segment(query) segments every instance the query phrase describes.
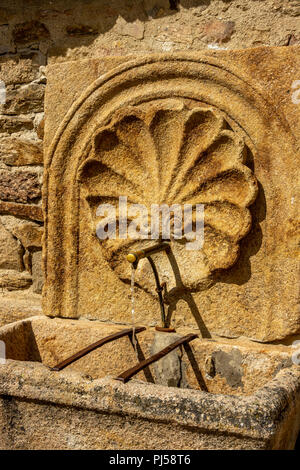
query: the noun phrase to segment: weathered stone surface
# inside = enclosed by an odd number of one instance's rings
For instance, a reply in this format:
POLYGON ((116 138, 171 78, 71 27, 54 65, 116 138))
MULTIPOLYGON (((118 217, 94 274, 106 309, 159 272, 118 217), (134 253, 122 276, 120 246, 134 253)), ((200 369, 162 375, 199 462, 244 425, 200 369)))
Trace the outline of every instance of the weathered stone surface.
POLYGON ((7 53, 14 52, 14 48, 11 41, 10 32, 10 26, 8 25, 0 25, 0 54, 5 54, 7 53))
POLYGON ((34 64, 31 60, 27 59, 21 59, 17 60, 12 59, 0 62, 0 78, 4 81, 6 85, 19 84, 29 83, 38 77, 38 66, 34 64))
MULTIPOLYGON (((234 397, 220 382, 214 393, 163 386, 134 379, 125 385, 105 375, 107 366, 114 373, 120 367, 126 367, 137 361, 128 337, 109 343, 76 362, 64 370, 55 373, 48 368, 78 349, 120 329, 120 326, 85 321, 51 320, 38 316, 1 327, 0 338, 6 345, 6 364, 0 366, 0 406, 3 411, 0 415, 1 443, 2 449, 171 449, 292 449, 299 429, 300 400, 299 393, 300 372, 296 366, 276 370, 274 375, 274 368, 290 359, 290 348, 281 346, 266 346, 251 344, 241 350, 242 355, 249 353, 249 369, 257 370, 258 363, 268 371, 260 388, 245 396, 243 392, 234 397)), ((211 342, 198 339, 191 343, 191 351, 211 356, 212 351, 226 351, 231 347, 221 342, 211 342)), ((143 351, 154 331, 148 330, 139 335, 143 351)), ((209 388, 217 378, 203 376, 209 388)), ((250 372, 246 379, 253 383, 253 377, 250 372)))
POLYGON ((38 293, 42 293, 43 283, 44 285, 44 279, 42 267, 42 253, 41 251, 37 251, 33 253, 32 254, 32 272, 33 288, 33 292, 38 293))
POLYGON ((143 39, 144 35, 144 25, 142 22, 138 21, 131 23, 126 22, 123 18, 119 18, 117 22, 116 27, 117 31, 122 35, 126 36, 130 36, 136 39, 143 39))
POLYGON ((8 137, 4 138, 0 138, 0 160, 8 165, 15 166, 35 165, 39 165, 43 163, 43 157, 42 142, 25 139, 20 139, 8 137))
POLYGON ((296 36, 292 34, 291 34, 288 39, 288 45, 292 46, 295 45, 299 45, 300 43, 300 36, 296 36))
POLYGON ((10 134, 13 133, 19 132, 21 131, 32 130, 34 126, 33 124, 33 120, 31 116, 22 115, 16 116, 8 116, 0 115, 0 128, 2 132, 10 134))
MULTIPOLYGON (((171 387, 180 387, 185 388, 186 384, 183 376, 182 355, 182 351, 178 348, 166 356, 153 364, 153 368, 155 379, 155 383, 158 384, 171 387)), ((156 333, 152 344, 151 355, 158 353, 161 350, 165 348, 180 338, 180 335, 173 333, 165 334, 167 333, 156 333)))
POLYGON ((32 253, 27 248, 23 256, 23 262, 25 270, 32 274, 32 253))
MULTIPOLYGON (((168 304, 168 316, 174 325, 197 326, 203 335, 216 334, 232 337, 245 336, 262 341, 279 340, 300 332, 300 322, 297 295, 298 290, 297 219, 296 202, 299 190, 295 177, 298 171, 298 150, 295 139, 300 138, 299 114, 291 86, 300 68, 298 48, 258 48, 252 50, 187 53, 142 57, 126 63, 126 58, 119 59, 119 67, 114 69, 112 58, 62 64, 49 68, 45 132, 47 173, 45 186, 46 230, 45 249, 46 283, 44 298, 45 314, 130 322, 130 265, 124 260, 128 250, 144 246, 147 241, 106 240, 102 242, 96 236, 96 207, 103 201, 117 202, 119 196, 127 196, 129 201, 149 205, 153 203, 204 203, 205 237, 203 249, 188 253, 172 238, 172 257, 159 252, 153 256, 162 279, 166 280, 165 299, 168 304), (79 87, 75 94, 73 85, 75 76, 79 87), (255 180, 259 182, 257 193, 255 180)), ((155 298, 155 286, 148 262, 140 261, 136 276, 136 321, 150 324, 159 323, 159 306, 155 298)))
POLYGON ((226 22, 218 20, 213 20, 206 25, 204 29, 204 32, 206 36, 209 41, 218 42, 225 42, 229 40, 234 32, 235 24, 233 21, 228 21, 226 22))
POLYGON ((5 215, 13 215, 17 217, 21 217, 26 218, 33 220, 39 221, 43 221, 43 212, 41 207, 37 205, 27 204, 23 204, 8 202, 0 201, 0 214, 5 215))
POLYGON ((43 227, 33 223, 22 223, 24 224, 19 224, 12 228, 12 232, 15 237, 19 239, 23 246, 28 249, 37 248, 41 248, 41 240, 43 232, 43 227))
POLYGON ((2 326, 20 320, 31 317, 35 315, 42 315, 41 300, 41 296, 37 294, 33 294, 29 288, 29 291, 25 290, 6 292, 1 292, 0 297, 0 325, 2 326))
POLYGON ((50 34, 48 30, 44 24, 38 21, 30 21, 15 25, 13 32, 13 39, 16 44, 22 44, 22 45, 35 43, 35 42, 40 40, 49 38, 50 34))
POLYGON ((26 203, 27 202, 31 202, 35 200, 41 196, 41 191, 38 174, 35 172, 24 170, 0 170, 0 199, 7 201, 26 203))
POLYGON ((32 273, 32 253, 37 250, 41 250, 41 239, 43 232, 43 227, 33 222, 23 219, 9 215, 0 215, 0 220, 3 225, 10 235, 14 237, 15 242, 18 240, 20 248, 22 247, 20 255, 23 260, 22 269, 23 271, 24 267, 28 272, 32 273))
POLYGON ((32 283, 32 279, 30 274, 26 271, 20 272, 12 270, 0 270, 0 287, 9 290, 27 289, 32 283))
POLYGON ((22 256, 23 252, 22 248, 20 244, 4 226, 1 222, 0 225, 0 269, 13 269, 19 271, 23 270, 22 256))
POLYGON ((4 114, 16 114, 38 112, 43 112, 43 106, 44 92, 45 86, 42 84, 32 82, 32 83, 21 85, 22 86, 8 85, 6 88, 6 103, 0 106, 0 112, 4 114))

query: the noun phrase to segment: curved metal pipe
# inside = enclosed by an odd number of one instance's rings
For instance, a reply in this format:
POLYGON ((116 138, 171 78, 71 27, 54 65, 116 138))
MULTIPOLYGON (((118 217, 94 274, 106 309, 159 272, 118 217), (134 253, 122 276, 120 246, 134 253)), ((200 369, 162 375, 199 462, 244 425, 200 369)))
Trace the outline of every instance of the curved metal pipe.
POLYGON ((166 318, 164 305, 162 292, 164 284, 160 285, 159 275, 154 262, 150 255, 162 251, 168 252, 170 250, 170 246, 169 242, 159 242, 152 246, 133 252, 128 253, 127 257, 127 261, 129 261, 133 266, 136 270, 139 260, 143 258, 147 258, 152 268, 155 279, 156 285, 157 286, 156 290, 158 294, 159 302, 160 306, 162 323, 163 327, 167 329, 166 322, 166 318))

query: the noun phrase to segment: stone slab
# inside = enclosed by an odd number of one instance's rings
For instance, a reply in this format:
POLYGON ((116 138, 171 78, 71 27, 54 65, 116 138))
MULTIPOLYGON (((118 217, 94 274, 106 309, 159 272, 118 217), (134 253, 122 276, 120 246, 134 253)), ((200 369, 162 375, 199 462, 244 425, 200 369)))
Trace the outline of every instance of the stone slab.
MULTIPOLYGON (((155 201, 155 184, 162 193, 163 187, 149 176, 153 168, 153 144, 158 148, 163 178, 169 179, 168 202, 175 202, 177 196, 186 198, 195 185, 195 198, 207 204, 206 244, 203 252, 188 254, 174 242, 172 264, 163 253, 155 255, 158 269, 167 286, 168 315, 175 326, 197 327, 203 336, 214 334, 230 337, 244 336, 261 341, 283 340, 300 332, 299 293, 299 144, 300 132, 299 83, 300 63, 298 46, 277 48, 267 47, 236 51, 217 51, 92 59, 49 66, 45 108, 45 153, 46 173, 44 186, 46 227, 44 244, 46 283, 44 291, 44 310, 47 315, 130 322, 130 266, 124 261, 128 249, 141 247, 143 243, 128 244, 117 241, 100 242, 96 235, 95 205, 102 197, 137 196, 127 182, 104 170, 101 164, 132 179, 137 191, 139 185, 144 186, 144 193, 138 202, 155 201), (187 153, 177 169, 175 159, 186 150, 203 153, 205 145, 208 150, 206 164, 190 173, 184 173, 182 162, 187 161, 187 153), (124 152, 120 146, 114 150, 110 141, 105 142, 104 135, 107 130, 122 139, 130 151, 124 152), (196 131, 190 134, 179 131, 193 117, 196 131), (178 152, 180 137, 186 146, 178 152), (197 177, 204 186, 197 187, 197 177), (212 184, 208 178, 217 178, 212 184)), ((150 324, 159 323, 159 306, 156 300, 151 271, 145 259, 140 265, 136 275, 140 287, 136 289, 136 321, 150 324)))

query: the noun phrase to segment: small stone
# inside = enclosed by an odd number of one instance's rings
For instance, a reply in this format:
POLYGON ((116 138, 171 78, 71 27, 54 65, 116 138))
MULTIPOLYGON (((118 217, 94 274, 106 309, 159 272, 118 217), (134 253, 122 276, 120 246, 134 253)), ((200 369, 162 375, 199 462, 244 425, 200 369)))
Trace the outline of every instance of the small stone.
POLYGON ((4 62, 0 64, 0 78, 5 82, 6 86, 12 84, 17 83, 21 84, 28 83, 32 81, 38 77, 38 66, 32 63, 32 61, 28 59, 20 59, 17 61, 12 59, 4 62))
POLYGON ((0 199, 7 201, 19 202, 24 203, 32 201, 41 196, 41 190, 39 180, 37 173, 32 172, 28 171, 22 171, 0 170, 0 199))
MULTIPOLYGON (((153 369, 155 376, 155 383, 158 384, 171 387, 181 387, 183 378, 182 374, 181 353, 179 349, 173 351, 163 358, 158 361, 153 365, 153 369)), ((151 354, 155 354, 181 338, 180 336, 174 333, 159 333, 155 333, 153 342, 151 348, 151 354)))
POLYGON ((213 20, 206 25, 204 29, 204 32, 206 36, 209 41, 224 42, 228 41, 231 37, 234 31, 235 24, 233 21, 229 21, 225 22, 220 20, 213 20))
POLYGON ((45 86, 42 84, 34 83, 30 83, 16 87, 13 85, 8 85, 6 88, 6 103, 0 106, 0 111, 5 114, 15 114, 35 112, 43 112, 43 105, 45 86))
POLYGON ((288 43, 289 46, 298 45, 300 44, 300 35, 298 36, 296 36, 292 34, 289 38, 288 43))
POLYGON ((43 232, 43 227, 29 222, 30 223, 21 224, 17 225, 12 231, 13 235, 18 239, 19 239, 24 248, 28 249, 37 248, 41 248, 41 243, 43 232))
POLYGON ((44 117, 44 113, 37 113, 34 119, 34 127, 37 134, 40 139, 43 139, 44 135, 44 121, 45 123, 44 117))
POLYGON ((32 255, 30 251, 29 250, 25 250, 25 254, 23 256, 23 261, 26 272, 27 270, 31 275, 32 273, 32 255))
POLYGON ((33 123, 33 119, 29 116, 21 116, 23 115, 15 116, 10 116, 0 115, 0 129, 4 132, 8 133, 9 134, 19 132, 21 131, 32 130, 34 126, 33 123))
POLYGON ((42 251, 37 251, 32 254, 32 273, 33 287, 33 291, 36 293, 41 293, 42 291, 44 280, 43 272, 42 267, 42 251))
POLYGON ((43 158, 42 143, 37 141, 38 142, 24 139, 20 139, 9 137, 4 138, 0 139, 0 160, 4 162, 7 165, 15 166, 34 165, 39 165, 43 163, 43 158))
POLYGON ((43 221, 43 212, 41 207, 37 205, 21 204, 9 202, 0 201, 0 214, 5 215, 13 215, 13 216, 26 218, 37 221, 43 221))
POLYGON ((27 288, 32 284, 32 279, 29 273, 25 271, 21 272, 19 272, 12 270, 0 270, 0 286, 1 288, 5 288, 8 290, 15 290, 27 288))
POLYGON ((123 19, 119 19, 117 22, 117 30, 121 35, 128 36, 132 37, 136 39, 143 39, 144 35, 144 28, 145 30, 144 24, 140 21, 138 20, 132 23, 127 22, 123 19))

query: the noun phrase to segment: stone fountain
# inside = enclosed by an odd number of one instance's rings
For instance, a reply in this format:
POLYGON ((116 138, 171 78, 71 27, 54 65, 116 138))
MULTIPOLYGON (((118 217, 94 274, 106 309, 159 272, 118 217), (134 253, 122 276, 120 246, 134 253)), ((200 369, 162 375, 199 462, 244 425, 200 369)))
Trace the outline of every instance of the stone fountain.
POLYGON ((46 284, 43 293, 43 315, 12 323, 0 328, 0 338, 6 345, 6 362, 0 366, 0 426, 3 449, 293 449, 300 427, 300 367, 293 346, 300 334, 299 291, 299 222, 297 218, 300 101, 295 84, 300 75, 299 49, 282 47, 242 50, 88 59, 49 66, 46 98, 44 204, 45 228, 43 255, 46 284), (150 247, 154 240, 118 237, 99 240, 97 233, 100 221, 98 205, 110 205, 116 216, 116 231, 120 226, 120 197, 126 200, 130 223, 137 205, 148 209, 152 205, 204 205, 204 243, 199 250, 186 250, 187 239, 170 236, 168 253, 158 251, 152 255, 163 285, 163 296, 169 332, 155 330, 160 324, 159 306, 150 264, 145 257, 140 260, 135 273, 135 323, 143 328, 136 335, 137 345, 129 334, 106 343, 61 369, 53 370, 57 364, 94 342, 132 326, 130 289, 131 269, 126 254, 150 247), (198 336, 142 370, 125 384, 117 380, 119 374, 190 333, 198 336))

